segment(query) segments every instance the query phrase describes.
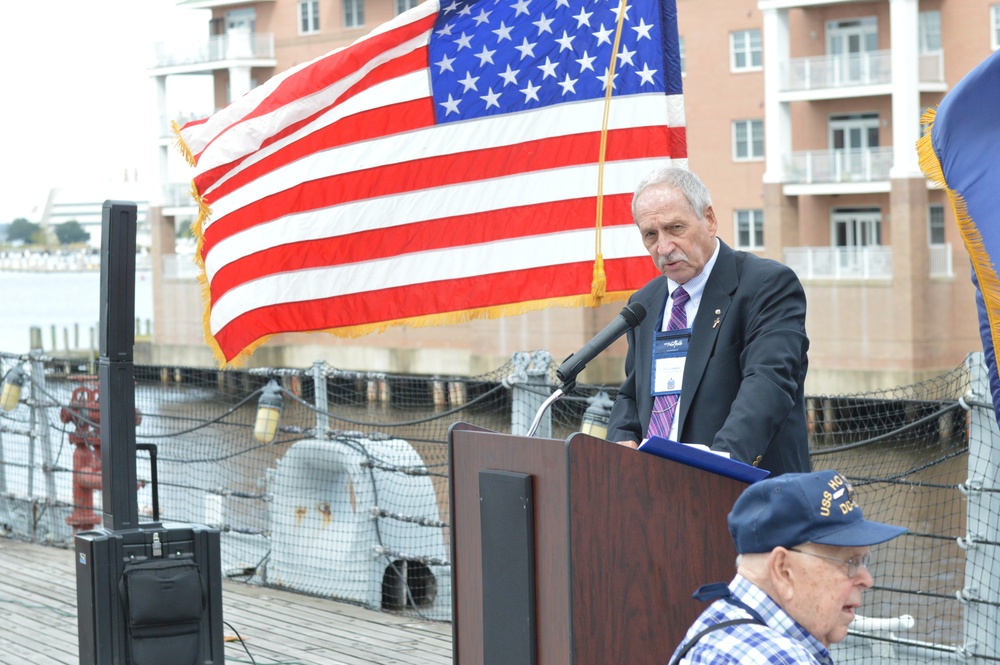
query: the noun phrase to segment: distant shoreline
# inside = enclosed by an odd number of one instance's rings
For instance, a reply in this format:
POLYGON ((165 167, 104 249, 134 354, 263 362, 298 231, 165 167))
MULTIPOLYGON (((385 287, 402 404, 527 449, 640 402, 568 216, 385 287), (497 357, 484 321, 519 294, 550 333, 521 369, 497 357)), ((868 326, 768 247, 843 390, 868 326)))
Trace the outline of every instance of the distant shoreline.
MULTIPOLYGON (((101 258, 98 250, 65 250, 43 251, 15 250, 0 252, 0 272, 86 272, 99 271, 101 267, 101 258)), ((147 270, 151 268, 151 259, 148 253, 136 253, 136 270, 147 270)))

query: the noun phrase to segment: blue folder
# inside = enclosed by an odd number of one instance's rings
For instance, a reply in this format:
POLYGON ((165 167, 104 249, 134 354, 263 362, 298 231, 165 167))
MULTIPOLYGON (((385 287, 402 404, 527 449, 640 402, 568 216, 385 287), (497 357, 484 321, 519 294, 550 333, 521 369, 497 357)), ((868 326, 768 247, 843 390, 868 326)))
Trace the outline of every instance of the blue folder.
POLYGON ((751 484, 768 476, 770 472, 718 454, 663 438, 653 436, 638 447, 639 450, 683 464, 708 471, 751 484))

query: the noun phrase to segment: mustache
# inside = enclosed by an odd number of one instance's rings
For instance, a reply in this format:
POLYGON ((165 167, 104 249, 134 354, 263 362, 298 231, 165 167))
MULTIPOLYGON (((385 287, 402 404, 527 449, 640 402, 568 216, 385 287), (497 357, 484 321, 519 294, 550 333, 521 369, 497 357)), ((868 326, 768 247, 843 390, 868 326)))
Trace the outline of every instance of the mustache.
POLYGON ((665 256, 661 256, 657 258, 657 267, 662 271, 668 263, 672 263, 680 261, 687 262, 689 258, 683 252, 675 251, 665 256))

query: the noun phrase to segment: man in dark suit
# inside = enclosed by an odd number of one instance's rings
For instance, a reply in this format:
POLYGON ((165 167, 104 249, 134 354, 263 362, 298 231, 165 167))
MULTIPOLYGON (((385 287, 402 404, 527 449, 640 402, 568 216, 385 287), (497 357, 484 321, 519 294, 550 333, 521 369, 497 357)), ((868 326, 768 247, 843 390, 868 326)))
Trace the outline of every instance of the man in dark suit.
POLYGON ((794 272, 783 264, 732 249, 716 237, 717 223, 708 190, 697 176, 681 168, 658 168, 638 185, 631 208, 645 246, 661 273, 629 299, 642 304, 648 313, 640 325, 628 333, 629 345, 625 364, 626 376, 611 412, 607 439, 635 447, 652 433, 686 443, 700 443, 776 474, 810 471, 803 385, 807 367, 806 305, 804 292, 794 272), (684 339, 687 353, 663 358, 664 337, 684 339), (669 395, 666 378, 672 372, 668 385, 681 387, 669 395), (659 386, 658 396, 653 395, 652 385, 659 386))

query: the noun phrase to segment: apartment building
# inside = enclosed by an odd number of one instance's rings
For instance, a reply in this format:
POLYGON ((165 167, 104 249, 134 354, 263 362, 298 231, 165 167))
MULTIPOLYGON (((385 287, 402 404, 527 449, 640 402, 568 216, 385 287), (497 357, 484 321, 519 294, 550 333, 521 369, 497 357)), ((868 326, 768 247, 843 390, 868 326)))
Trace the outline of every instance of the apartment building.
MULTIPOLYGON (((915 146, 923 110, 935 106, 958 80, 991 52, 1000 40, 1000 3, 976 0, 677 0, 683 63, 690 168, 702 175, 712 191, 722 238, 731 245, 787 263, 796 270, 805 285, 809 307, 807 326, 811 341, 808 393, 851 392, 911 383, 952 368, 980 345, 967 257, 944 194, 928 186, 918 167, 915 146)), ((277 73, 348 43, 413 5, 413 0, 184 0, 177 7, 211 11, 204 34, 159 46, 153 75, 159 86, 163 128, 171 118, 167 81, 174 76, 211 75, 216 109, 277 73)), ((348 341, 320 333, 275 336, 255 353, 250 364, 304 366, 321 359, 343 368, 428 373, 473 374, 493 369, 517 351, 547 349, 558 360, 574 351, 616 315, 622 302, 595 309, 553 309, 510 318, 427 329, 397 329, 348 341)), ((160 145, 163 200, 152 204, 155 300, 154 361, 213 364, 202 338, 200 290, 189 255, 175 253, 175 232, 194 218, 185 183, 176 179, 172 143, 165 128, 160 145)), ((591 365, 583 379, 613 383, 620 380, 624 341, 591 365)))
POLYGON ((799 0, 678 0, 678 12, 685 57, 690 163, 715 192, 717 217, 732 226, 721 234, 740 248, 774 258, 793 267, 802 279, 808 298, 807 328, 811 341, 808 389, 812 394, 860 391, 920 381, 957 365, 968 351, 980 349, 968 258, 944 193, 928 186, 919 169, 915 143, 921 134, 920 117, 925 109, 936 106, 950 88, 997 47, 998 4, 980 0, 885 0, 876 2, 799 0))

